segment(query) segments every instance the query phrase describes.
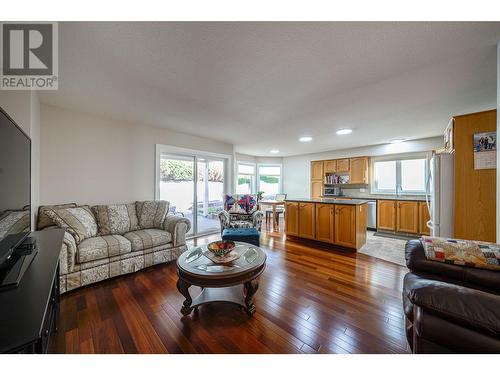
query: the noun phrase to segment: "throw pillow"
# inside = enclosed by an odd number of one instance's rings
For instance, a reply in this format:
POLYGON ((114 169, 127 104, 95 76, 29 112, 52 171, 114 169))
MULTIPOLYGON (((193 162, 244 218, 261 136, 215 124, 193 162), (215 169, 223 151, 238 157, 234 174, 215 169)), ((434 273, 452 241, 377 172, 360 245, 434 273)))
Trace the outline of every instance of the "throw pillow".
POLYGON ((236 201, 235 197, 231 195, 227 195, 227 193, 224 197, 224 210, 228 212, 229 212, 234 205, 236 201))
POLYGON ((67 208, 62 208, 46 211, 47 216, 57 225, 72 234, 77 244, 87 238, 94 237, 97 235, 97 224, 93 214, 89 206, 79 206, 81 207, 67 208))
POLYGON ((257 210, 257 201, 255 195, 247 195, 247 213, 251 214, 257 210))
POLYGON ((495 270, 500 270, 500 245, 498 244, 476 241, 451 239, 436 237, 423 236, 422 239, 425 255, 427 259, 455 265, 495 270))
POLYGON ((134 202, 129 204, 101 205, 93 206, 92 210, 96 218, 100 235, 123 234, 132 231, 140 229, 136 211, 136 206, 134 202))
POLYGON ((143 229, 151 229, 155 228, 159 229, 163 229, 163 224, 165 217, 168 213, 169 203, 168 201, 137 201, 136 204, 136 210, 140 228, 143 229))
POLYGON ((61 208, 72 208, 77 207, 77 203, 68 203, 66 204, 54 205, 40 206, 38 212, 37 226, 37 230, 41 230, 47 227, 57 225, 46 215, 46 211, 61 208))

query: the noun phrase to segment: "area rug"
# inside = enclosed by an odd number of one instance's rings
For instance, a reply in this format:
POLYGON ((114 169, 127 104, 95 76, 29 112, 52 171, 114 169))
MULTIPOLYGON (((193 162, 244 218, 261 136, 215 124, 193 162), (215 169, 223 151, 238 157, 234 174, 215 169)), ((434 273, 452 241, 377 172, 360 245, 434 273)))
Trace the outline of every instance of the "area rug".
POLYGON ((405 254, 404 256, 406 240, 374 236, 374 232, 368 232, 367 237, 367 243, 357 252, 377 258, 406 267, 405 254))

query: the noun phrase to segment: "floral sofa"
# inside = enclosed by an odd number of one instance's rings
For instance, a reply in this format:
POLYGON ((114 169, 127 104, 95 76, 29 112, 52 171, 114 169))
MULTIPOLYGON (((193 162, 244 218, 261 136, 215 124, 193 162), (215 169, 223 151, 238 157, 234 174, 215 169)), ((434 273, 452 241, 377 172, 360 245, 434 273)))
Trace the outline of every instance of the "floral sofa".
POLYGON ((224 210, 219 213, 218 215, 221 225, 221 232, 227 228, 255 228, 260 231, 261 229, 263 217, 263 213, 257 209, 258 207, 257 196, 250 194, 245 194, 241 195, 224 195, 224 210))
POLYGON ((169 202, 165 201, 146 201, 126 204, 102 205, 91 207, 87 205, 78 206, 74 203, 40 207, 37 222, 37 230, 45 230, 56 226, 66 229, 60 259, 60 281, 62 293, 83 286, 113 277, 137 271, 146 267, 175 260, 186 248, 185 237, 191 226, 189 219, 173 215, 167 215, 169 202))

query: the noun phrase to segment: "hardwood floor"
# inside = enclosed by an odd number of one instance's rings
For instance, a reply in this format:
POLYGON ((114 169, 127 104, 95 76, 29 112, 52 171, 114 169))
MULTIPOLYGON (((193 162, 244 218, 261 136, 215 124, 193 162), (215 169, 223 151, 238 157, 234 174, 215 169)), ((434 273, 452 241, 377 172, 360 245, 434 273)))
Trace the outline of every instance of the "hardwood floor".
MULTIPOLYGON (((157 266, 70 292, 62 296, 58 332, 51 342, 51 352, 58 353, 407 353, 401 297, 402 281, 406 268, 362 254, 322 246, 312 242, 285 240, 283 232, 272 233, 268 223, 262 234, 261 245, 268 255, 267 267, 260 279, 260 286, 255 298, 257 312, 250 318, 232 304, 222 304, 203 306, 186 318, 180 312, 183 298, 176 288, 176 272, 174 263, 157 266)), ((205 243, 213 240, 219 236, 210 236, 190 242, 205 243)))

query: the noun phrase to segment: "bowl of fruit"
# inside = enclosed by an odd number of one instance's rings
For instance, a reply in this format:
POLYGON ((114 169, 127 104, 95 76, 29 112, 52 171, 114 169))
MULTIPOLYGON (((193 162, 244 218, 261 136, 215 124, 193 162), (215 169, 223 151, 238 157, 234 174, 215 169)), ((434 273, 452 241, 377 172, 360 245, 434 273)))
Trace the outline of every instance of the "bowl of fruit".
POLYGON ((209 251, 210 251, 217 256, 224 256, 231 252, 234 248, 236 244, 232 241, 218 240, 220 241, 215 241, 208 244, 207 247, 209 251))

